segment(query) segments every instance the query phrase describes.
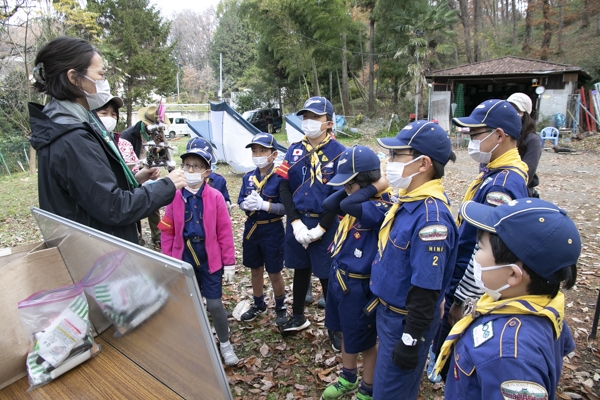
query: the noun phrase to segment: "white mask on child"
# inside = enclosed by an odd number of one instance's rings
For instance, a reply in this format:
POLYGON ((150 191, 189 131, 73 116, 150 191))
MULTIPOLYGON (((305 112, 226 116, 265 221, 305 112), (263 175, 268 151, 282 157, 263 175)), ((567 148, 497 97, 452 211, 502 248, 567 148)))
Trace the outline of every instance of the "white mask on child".
POLYGON ((500 292, 510 287, 508 283, 497 289, 493 289, 487 288, 482 280, 482 272, 492 270, 510 267, 516 267, 522 274, 522 270, 515 264, 502 265, 496 266, 482 267, 473 256, 473 265, 474 269, 473 271, 474 279, 479 288, 483 290, 486 293, 495 301, 499 300, 501 296, 500 292))
POLYGON ((496 130, 494 130, 487 136, 481 140, 476 140, 470 139, 468 146, 468 153, 471 158, 477 162, 483 164, 487 164, 491 161, 492 152, 500 145, 498 144, 489 152, 481 152, 480 147, 481 143, 493 135, 496 130))
POLYGON ((117 124, 117 120, 115 118, 108 116, 102 116, 104 117, 99 117, 100 120, 105 127, 109 133, 114 131, 115 128, 117 124))
POLYGON ((270 163, 267 156, 262 156, 264 157, 252 157, 252 160, 255 165, 259 168, 263 168, 267 167, 270 163))
POLYGON ((312 139, 317 138, 325 131, 320 130, 323 122, 315 120, 310 119, 302 120, 302 129, 307 137, 312 139))
POLYGON ((406 163, 396 162, 388 162, 386 169, 386 175, 389 182, 392 187, 398 189, 405 189, 409 187, 411 183, 413 177, 421 172, 417 172, 407 177, 403 177, 403 173, 406 166, 418 160, 423 157, 422 155, 417 157, 411 161, 406 163))
POLYGON ((184 172, 184 174, 187 184, 187 186, 195 186, 202 182, 203 178, 203 173, 194 173, 184 172))

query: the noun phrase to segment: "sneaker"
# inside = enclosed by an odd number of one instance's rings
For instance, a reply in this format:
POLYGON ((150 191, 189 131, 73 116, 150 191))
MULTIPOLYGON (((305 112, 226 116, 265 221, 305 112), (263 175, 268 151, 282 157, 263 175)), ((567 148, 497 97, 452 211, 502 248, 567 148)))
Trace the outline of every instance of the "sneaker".
POLYGON ((362 387, 360 387, 356 395, 355 399, 358 400, 371 400, 373 399, 372 395, 367 393, 362 387))
POLYGON ((429 349, 429 358, 427 366, 427 376, 431 383, 439 383, 442 379, 440 375, 434 373, 434 368, 436 361, 435 355, 432 348, 432 344, 429 349))
POLYGON ((293 316, 288 319, 286 323, 279 328, 284 332, 294 332, 302 330, 306 328, 310 325, 310 321, 309 321, 303 316, 293 316))
POLYGON ((321 296, 318 301, 317 306, 319 308, 320 308, 324 309, 326 306, 326 302, 323 296, 321 296))
POLYGON ((329 330, 328 328, 328 333, 331 343, 333 350, 337 352, 341 351, 342 345, 342 339, 341 332, 337 331, 329 330))
POLYGON ((226 366, 234 366, 238 364, 239 360, 235 353, 233 349, 233 347, 229 341, 225 344, 221 343, 220 346, 220 350, 226 366))
POLYGON ((253 321, 257 316, 262 315, 266 313, 266 305, 262 308, 259 307, 255 305, 252 306, 252 307, 241 316, 241 321, 248 322, 253 321))
POLYGON ((285 307, 280 309, 276 310, 276 317, 275 321, 276 325, 280 327, 284 325, 287 321, 287 310, 285 307))
POLYGON ((347 394, 354 393, 357 389, 359 385, 358 379, 354 382, 349 382, 346 378, 344 374, 340 374, 337 382, 328 386, 324 391, 320 399, 323 400, 337 399, 347 394))

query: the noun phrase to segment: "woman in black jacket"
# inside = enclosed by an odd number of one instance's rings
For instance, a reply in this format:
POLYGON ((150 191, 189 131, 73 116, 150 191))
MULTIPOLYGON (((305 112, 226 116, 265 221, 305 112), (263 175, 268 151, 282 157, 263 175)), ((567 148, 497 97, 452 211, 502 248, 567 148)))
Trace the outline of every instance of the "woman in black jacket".
POLYGON ((32 133, 29 141, 38 153, 38 190, 40 208, 69 219, 137 244, 138 237, 135 223, 172 201, 176 190, 185 186, 183 171, 175 169, 167 177, 149 185, 139 185, 160 172, 155 169, 144 169, 135 175, 127 167, 112 136, 103 125, 95 112, 90 111, 103 105, 112 97, 102 59, 93 47, 85 40, 69 37, 60 37, 45 45, 37 55, 33 72, 35 80, 34 86, 39 92, 47 94, 52 99, 46 106, 30 103, 29 108, 32 133))

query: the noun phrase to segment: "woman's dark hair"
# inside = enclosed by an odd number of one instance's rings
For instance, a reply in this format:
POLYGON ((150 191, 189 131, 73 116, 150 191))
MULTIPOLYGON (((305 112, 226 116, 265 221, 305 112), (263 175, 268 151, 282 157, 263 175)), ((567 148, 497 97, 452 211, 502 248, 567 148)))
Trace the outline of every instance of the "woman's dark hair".
POLYGON ((526 112, 524 112, 522 118, 521 117, 522 123, 522 127, 520 135, 517 144, 518 152, 522 157, 525 153, 526 147, 525 143, 528 135, 533 134, 537 134, 537 130, 535 120, 526 112))
MULTIPOLYGON (((577 268, 576 264, 565 267, 555 273, 555 279, 551 282, 541 276, 524 264, 523 269, 527 272, 530 277, 530 282, 527 288, 528 294, 533 295, 546 295, 553 299, 557 295, 562 281, 564 289, 569 289, 574 286, 577 276, 577 268)), ((490 243, 493 255, 497 264, 509 264, 521 261, 517 257, 506 245, 497 234, 487 232, 489 235, 490 243)), ((480 239, 485 231, 479 229, 478 238, 480 239)))
POLYGON ((76 38, 63 36, 55 39, 44 46, 38 53, 35 60, 34 75, 36 81, 33 86, 37 91, 47 94, 53 98, 60 100, 70 100, 85 96, 84 92, 78 87, 72 84, 67 77, 67 71, 74 68, 79 78, 83 78, 87 69, 91 63, 92 58, 96 52, 95 48, 85 40, 76 38))
MULTIPOLYGON (((432 179, 440 179, 444 176, 445 172, 445 166, 441 163, 435 160, 431 159, 433 167, 434 173, 434 177, 433 175, 432 179)), ((449 157, 449 161, 455 162, 456 160, 456 155, 452 150, 449 157)), ((411 154, 416 157, 423 155, 423 154, 413 149, 411 149, 411 154)))
POLYGON ((354 179, 349 182, 350 183, 354 182, 358 184, 360 188, 366 187, 377 181, 381 178, 381 172, 378 168, 378 170, 366 171, 358 173, 354 179))

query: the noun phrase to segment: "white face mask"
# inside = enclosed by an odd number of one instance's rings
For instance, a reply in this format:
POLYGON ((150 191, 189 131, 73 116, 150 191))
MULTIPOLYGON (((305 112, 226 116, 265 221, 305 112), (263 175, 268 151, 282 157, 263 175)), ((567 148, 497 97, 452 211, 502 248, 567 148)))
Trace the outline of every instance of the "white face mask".
POLYGON ((492 153, 498 146, 498 144, 489 152, 481 152, 480 149, 481 143, 494 134, 496 130, 494 130, 487 136, 481 140, 470 140, 468 146, 468 152, 470 157, 474 160, 479 163, 487 164, 490 162, 492 153))
POLYGON ((302 122, 302 129, 307 137, 312 139, 317 138, 322 135, 324 131, 321 130, 322 122, 310 119, 303 119, 302 122))
POLYGON ((86 95, 87 100, 90 110, 93 110, 101 107, 107 103, 112 97, 110 90, 110 84, 106 79, 102 80, 94 80, 86 76, 83 77, 95 83, 96 89, 96 93, 90 94, 85 91, 83 91, 86 95))
POLYGON ((522 274, 522 270, 515 264, 512 264, 496 266, 483 267, 473 258, 473 263, 474 269, 473 273, 476 284, 495 301, 499 300, 501 296, 500 292, 510 287, 508 283, 497 289, 491 289, 487 288, 482 280, 482 272, 492 270, 510 267, 515 266, 522 274))
POLYGON ((113 132, 117 124, 117 120, 115 118, 108 116, 102 116, 104 117, 99 117, 100 120, 107 130, 109 132, 113 132))
POLYGON ((271 163, 268 156, 263 156, 261 157, 252 157, 252 160, 255 165, 259 168, 264 168, 270 165, 271 163))
POLYGON ((423 157, 422 155, 407 163, 395 162, 387 162, 386 175, 388 180, 390 184, 393 188, 401 189, 405 189, 409 187, 413 177, 421 172, 414 173, 408 177, 403 177, 403 173, 406 166, 410 164, 415 162, 423 157))
POLYGON ((187 186, 193 187, 199 184, 203 181, 203 173, 194 173, 184 172, 184 175, 186 180, 187 186))

